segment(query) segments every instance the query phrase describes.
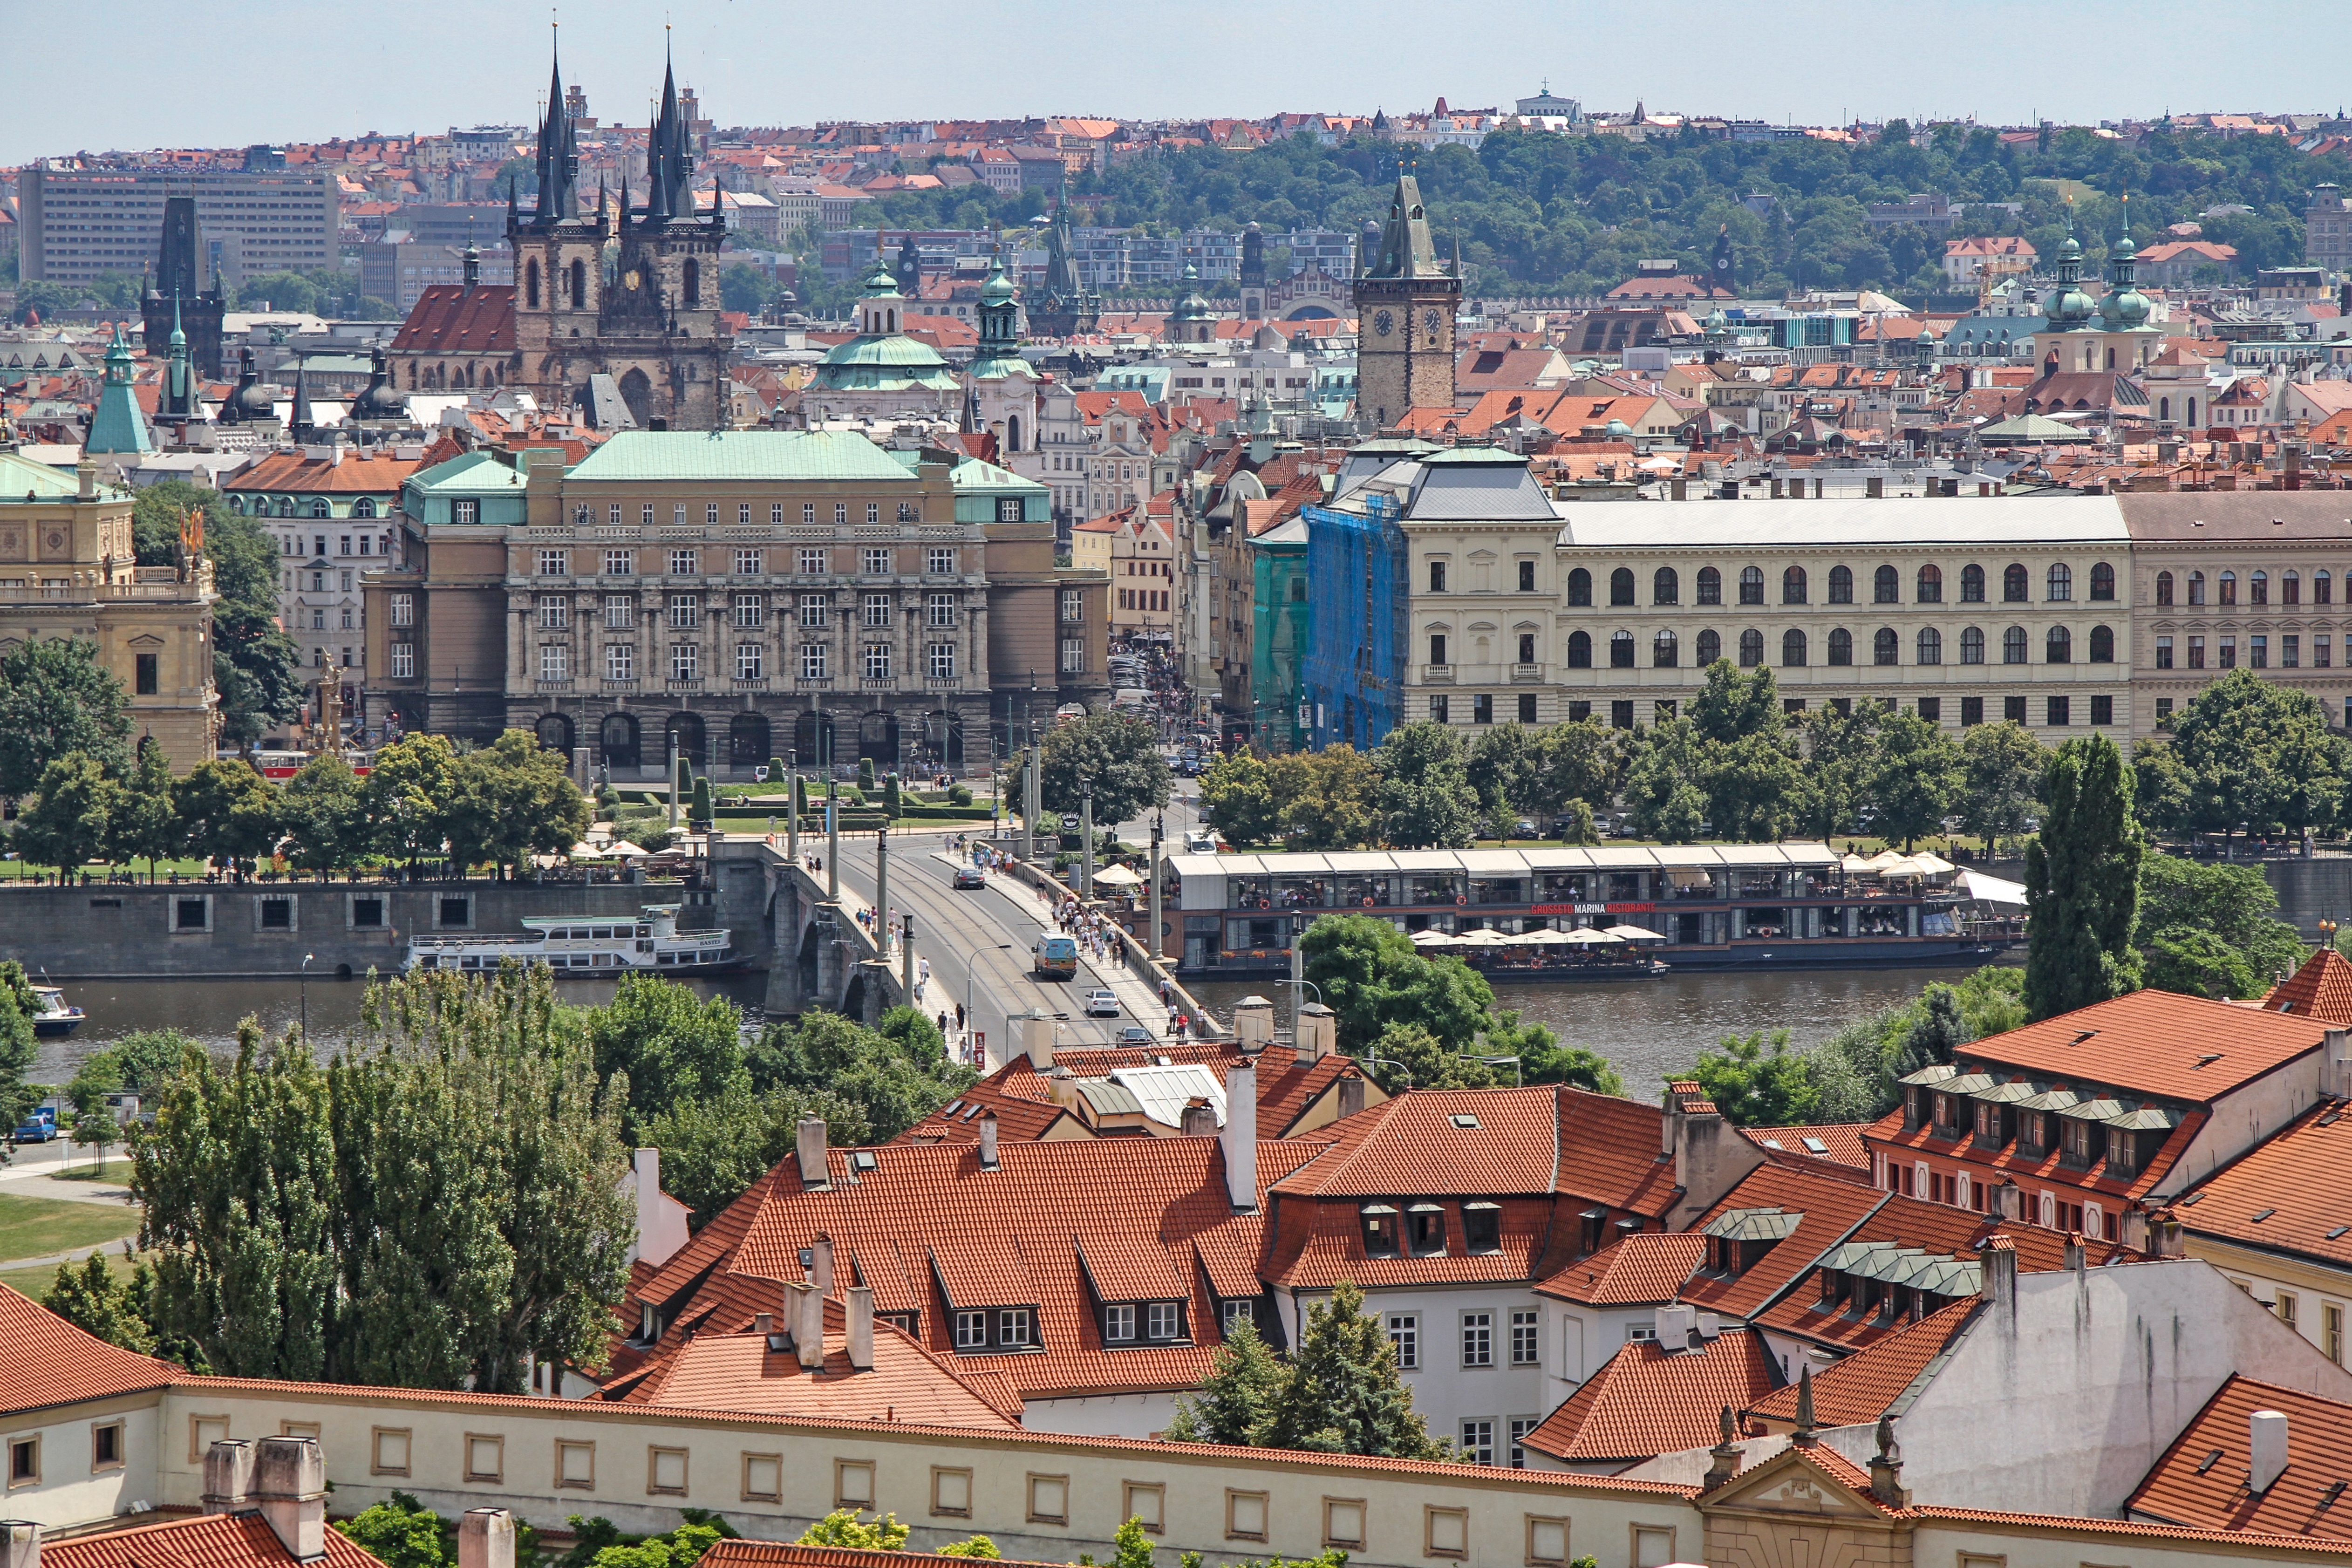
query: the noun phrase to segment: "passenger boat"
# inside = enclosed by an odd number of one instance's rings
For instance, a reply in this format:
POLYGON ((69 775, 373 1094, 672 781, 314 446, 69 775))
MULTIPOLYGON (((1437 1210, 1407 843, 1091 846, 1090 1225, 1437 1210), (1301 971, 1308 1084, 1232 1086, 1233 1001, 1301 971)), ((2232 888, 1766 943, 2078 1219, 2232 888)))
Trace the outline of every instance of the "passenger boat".
POLYGON ((36 985, 31 988, 39 1005, 33 1020, 36 1036, 55 1037, 68 1036, 86 1020, 84 1009, 66 1004, 61 987, 36 985))
POLYGON ((406 967, 412 970, 496 971, 505 960, 546 966, 560 975, 601 976, 629 969, 710 972, 736 966, 740 962, 732 952, 730 933, 725 930, 681 932, 677 928, 681 905, 643 905, 635 921, 586 916, 523 918, 524 933, 419 936, 411 940, 406 967))

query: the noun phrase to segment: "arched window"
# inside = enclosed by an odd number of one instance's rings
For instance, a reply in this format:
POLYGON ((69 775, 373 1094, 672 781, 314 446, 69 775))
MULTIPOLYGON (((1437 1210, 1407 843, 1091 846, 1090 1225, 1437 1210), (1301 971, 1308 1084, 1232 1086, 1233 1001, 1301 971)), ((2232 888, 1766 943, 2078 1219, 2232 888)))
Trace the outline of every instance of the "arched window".
POLYGON ((1764 638, 1760 629, 1748 628, 1740 633, 1738 647, 1738 663, 1743 668, 1751 668, 1762 664, 1764 656, 1764 638))
POLYGON ((376 503, 373 498, 362 496, 353 504, 351 515, 355 519, 372 520, 377 516, 376 503))
POLYGON ((2113 629, 2105 624, 2093 626, 2089 639, 2088 660, 2093 663, 2111 663, 2115 661, 2115 641, 2113 629))
POLYGON ((2257 570, 2251 574, 2248 580, 2249 602, 2251 605, 2263 606, 2269 604, 2269 578, 2266 571, 2257 570))
POLYGON ((1970 626, 1963 630, 1960 640, 1960 662, 1964 665, 1982 665, 1985 661, 1985 639, 1981 627, 1970 626))
POLYGON ((2023 603, 2029 600, 2029 575, 2022 563, 2011 563, 2004 571, 2004 602, 2023 603))
POLYGON ((682 281, 684 303, 689 307, 697 307, 699 303, 699 265, 697 259, 689 258, 684 262, 682 281))
POLYGON ((1635 603, 1635 591, 1634 574, 1628 568, 1621 567, 1612 571, 1610 581, 1611 603, 1612 606, 1630 606, 1635 603))
POLYGON ((1973 563, 1964 567, 1961 575, 1961 602, 1966 603, 1981 603, 1985 601, 1986 575, 1982 566, 1973 563))
POLYGON ((2314 572, 2312 603, 2315 605, 2326 605, 2331 603, 2331 581, 2329 573, 2325 570, 2314 572))
POLYGON ((1892 564, 1882 564, 1874 574, 1874 604, 1892 604, 1899 602, 1899 573, 1892 564))
POLYGON ((243 495, 232 494, 229 498, 230 510, 235 513, 241 514, 246 510, 243 495))
POLYGON ((1831 570, 1828 580, 1827 602, 1832 605, 1853 604, 1853 574, 1849 567, 1840 564, 1831 570))
POLYGON ((1924 666, 1939 665, 1942 661, 1942 647, 1940 632, 1934 627, 1919 629, 1916 640, 1916 663, 1924 666))
POLYGON ((1571 633, 1568 641, 1568 666, 1576 668, 1590 668, 1592 664, 1591 637, 1585 631, 1578 630, 1571 633))
POLYGON ((1654 574, 1653 603, 1657 605, 1673 605, 1678 604, 1678 575, 1672 567, 1659 567, 1654 574))
POLYGON ((1621 629, 1612 634, 1610 651, 1611 667, 1616 668, 1632 668, 1635 667, 1635 640, 1632 631, 1621 629))
POLYGON ((2171 416, 2170 404, 2168 396, 2159 398, 2158 410, 2158 421, 2168 422, 2171 416))
POLYGON ((1008 415, 1006 421, 1008 450, 1016 452, 1024 449, 1021 443, 1021 426, 1020 416, 1016 415, 1008 415))
POLYGON ((2067 627, 2061 626, 2049 628, 2045 640, 2045 662, 2052 664, 2065 664, 2071 662, 2071 635, 2067 627))
POLYGON ((1853 645, 1851 631, 1840 626, 1830 633, 1828 642, 1828 663, 1833 667, 1848 667, 1853 664, 1853 645))
POLYGON ((1943 581, 1939 566, 1929 564, 1919 568, 1916 579, 1916 601, 1922 604, 1941 604, 1943 597, 1943 581))
POLYGON ((1808 602, 1807 574, 1801 566, 1791 565, 1784 570, 1782 584, 1782 604, 1787 605, 1802 605, 1808 602))
POLYGON ((568 753, 572 750, 573 721, 570 715, 551 713, 541 716, 534 724, 534 732, 539 744, 544 749, 568 753))
POLYGON ((611 769, 634 771, 640 766, 640 732, 637 720, 633 715, 616 712, 606 716, 600 726, 599 740, 603 763, 611 769))
POLYGON ((1590 607, 1593 602, 1591 573, 1584 568, 1577 566, 1568 575, 1568 602, 1570 606, 1590 607))
POLYGON ((2302 584, 2299 573, 2291 570, 2282 573, 2280 582, 2280 601, 2283 606, 2296 606, 2300 605, 2302 584))
POLYGON ((541 270, 538 259, 534 257, 527 262, 525 276, 525 301, 528 308, 537 309, 541 301, 541 270))
POLYGON ((2155 580, 2156 603, 2160 606, 2172 606, 2175 603, 2175 581, 2170 572, 2159 572, 2155 580))
POLYGON ((2013 626, 2005 630, 2003 637, 2003 664, 2008 665, 2021 665, 2028 662, 2029 639, 2025 627, 2013 626))
POLYGON ((2218 577, 2218 605, 2221 606, 2233 606, 2238 603, 2236 576, 2233 571, 2223 571, 2218 577))
POLYGON ((1739 603, 1744 605, 1759 605, 1763 604, 1764 574, 1759 567, 1750 565, 1742 570, 1739 581, 1739 603))
POLYGON ((2114 567, 2109 563, 2100 562, 2093 565, 2090 580, 2090 600, 2106 602, 2116 599, 2116 574, 2114 567))
POLYGON ((309 515, 313 519, 326 519, 331 516, 330 504, 323 499, 315 499, 310 503, 309 515))
POLYGON ((2046 580, 2046 598, 2052 602, 2063 602, 2072 600, 2072 574, 2070 566, 2062 563, 2049 566, 2046 580))
POLYGON ((1662 629, 1655 633, 1653 642, 1653 668, 1674 668, 1678 665, 1677 641, 1674 631, 1662 629))
POLYGON ((1806 665, 1808 650, 1806 636, 1801 629, 1791 628, 1783 632, 1781 663, 1784 668, 1802 668, 1806 665))
POLYGON ((1899 663, 1899 638, 1893 627, 1881 627, 1874 634, 1874 665, 1882 667, 1894 666, 1899 663))
POLYGON ((1703 605, 1717 605, 1721 604, 1721 575, 1718 570, 1711 566, 1701 569, 1696 577, 1696 604, 1703 605))
POLYGON ((569 303, 575 308, 583 306, 586 302, 586 270, 583 259, 573 259, 569 266, 570 296, 569 303))
POLYGON ((1702 668, 1711 665, 1722 658, 1720 635, 1713 629, 1706 629, 1697 634, 1696 645, 1696 661, 1702 668))
POLYGON ((2202 572, 2192 572, 2188 578, 2188 604, 2191 606, 2204 606, 2207 602, 2206 579, 2202 572))

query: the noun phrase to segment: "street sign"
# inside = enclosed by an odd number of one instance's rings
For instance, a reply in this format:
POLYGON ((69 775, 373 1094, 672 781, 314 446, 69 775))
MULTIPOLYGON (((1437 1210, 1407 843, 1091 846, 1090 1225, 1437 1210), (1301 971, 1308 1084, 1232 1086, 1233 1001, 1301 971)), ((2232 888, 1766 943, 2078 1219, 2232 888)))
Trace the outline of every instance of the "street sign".
POLYGON ((1066 831, 1078 831, 1082 826, 1081 817, 1075 814, 1064 814, 1060 819, 1060 826, 1066 831))

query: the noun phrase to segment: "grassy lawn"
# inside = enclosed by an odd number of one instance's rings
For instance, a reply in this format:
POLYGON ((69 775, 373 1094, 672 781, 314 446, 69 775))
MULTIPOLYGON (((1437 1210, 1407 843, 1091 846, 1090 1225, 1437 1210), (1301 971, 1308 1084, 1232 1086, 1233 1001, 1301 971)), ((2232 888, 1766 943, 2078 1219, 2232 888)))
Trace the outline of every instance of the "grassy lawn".
MULTIPOLYGON (((57 1266, 52 1264, 26 1268, 0 1270, 0 1283, 37 1301, 44 1298, 54 1284, 57 1266)), ((121 1255, 118 1248, 104 1254, 109 1270, 118 1280, 127 1279, 131 1265, 121 1255)))
POLYGON ((131 1206, 0 1194, 0 1258, 37 1258, 116 1240, 133 1235, 139 1227, 141 1213, 131 1206))
POLYGON ((52 1173, 51 1180, 81 1182, 91 1181, 110 1184, 128 1184, 132 1170, 132 1161, 126 1159, 110 1159, 94 1170, 87 1163, 70 1170, 52 1173))

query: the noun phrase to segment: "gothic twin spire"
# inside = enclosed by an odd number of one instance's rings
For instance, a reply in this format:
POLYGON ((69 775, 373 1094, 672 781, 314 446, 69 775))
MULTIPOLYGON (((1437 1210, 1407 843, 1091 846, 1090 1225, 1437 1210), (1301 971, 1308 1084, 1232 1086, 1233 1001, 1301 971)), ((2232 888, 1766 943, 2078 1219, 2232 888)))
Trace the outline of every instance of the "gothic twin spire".
MULTIPOLYGON (((689 188, 694 166, 691 125, 681 113, 672 68, 666 52, 665 76, 658 109, 651 127, 647 148, 649 188, 644 212, 647 222, 659 223, 694 216, 694 201, 689 188)), ((578 214, 579 160, 576 126, 567 100, 559 61, 552 51, 546 111, 537 137, 535 160, 539 188, 534 221, 539 227, 567 221, 578 214)))

